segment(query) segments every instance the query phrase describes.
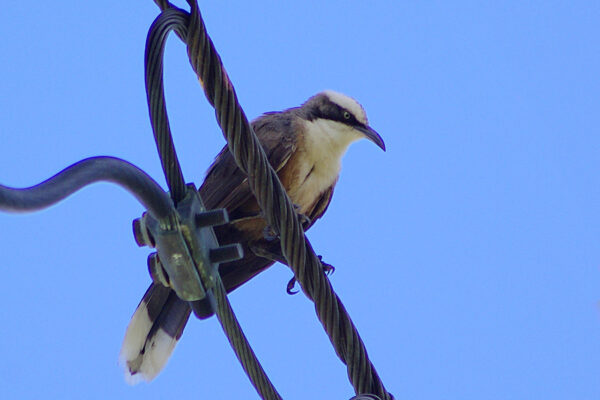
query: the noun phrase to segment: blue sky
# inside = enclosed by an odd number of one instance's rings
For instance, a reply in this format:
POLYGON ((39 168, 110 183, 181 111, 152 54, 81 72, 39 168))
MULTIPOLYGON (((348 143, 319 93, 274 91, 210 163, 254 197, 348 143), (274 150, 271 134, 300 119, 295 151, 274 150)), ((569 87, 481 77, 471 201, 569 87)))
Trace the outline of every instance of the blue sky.
MULTIPOLYGON (((256 2, 200 2, 206 23, 248 116, 295 106, 322 89, 333 89, 352 95, 364 105, 372 125, 386 140, 386 154, 365 140, 350 147, 330 210, 308 234, 316 251, 337 268, 331 282, 351 314, 387 387, 400 399, 600 399, 600 133, 599 129, 600 7, 597 2, 340 2, 256 2)), ((135 246, 130 222, 144 211, 132 197, 116 186, 97 183, 44 212, 24 215, 0 214, 3 288, 0 292, 0 397, 4 399, 73 398, 257 398, 215 320, 191 321, 167 368, 153 383, 129 387, 116 361, 127 323, 150 280, 146 270, 147 250, 135 246)), ((158 12, 151 0, 132 2, 8 2, 3 5, 0 40, 0 184, 21 187, 33 185, 80 159, 96 155, 115 155, 140 166, 165 186, 148 121, 143 79, 143 56, 146 31, 158 12)), ((278 264, 229 297, 248 337, 279 392, 287 399, 324 398, 347 399, 353 395, 345 373, 306 298, 284 293, 292 272, 278 264)), ((168 42, 166 66, 167 100, 176 144, 186 179, 199 185, 210 162, 224 143, 209 106, 189 66, 184 48, 175 37, 168 42)))

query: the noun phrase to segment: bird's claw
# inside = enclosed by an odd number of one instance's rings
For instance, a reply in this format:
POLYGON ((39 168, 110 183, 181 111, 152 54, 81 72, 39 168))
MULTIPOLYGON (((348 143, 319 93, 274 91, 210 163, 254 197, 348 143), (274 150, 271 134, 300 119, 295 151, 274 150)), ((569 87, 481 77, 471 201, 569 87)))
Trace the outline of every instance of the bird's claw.
POLYGON ((318 259, 319 259, 322 265, 322 268, 326 275, 329 275, 334 273, 335 272, 335 268, 334 266, 323 261, 321 255, 318 255, 318 259))
POLYGON ((294 277, 292 278, 291 278, 287 285, 286 290, 287 294, 290 295, 294 295, 298 293, 300 291, 298 290, 294 290, 294 289, 296 282, 296 278, 294 277))
POLYGON ((304 214, 298 214, 299 221, 301 225, 305 228, 310 226, 312 223, 311 219, 307 216, 304 214))
MULTIPOLYGON (((323 262, 321 254, 320 256, 319 254, 318 258, 322 265, 322 269, 323 271, 327 276, 335 272, 335 267, 330 264, 323 262)), ((286 292, 290 295, 298 294, 299 290, 294 290, 295 285, 297 281, 295 277, 292 277, 288 283, 286 287, 286 292)))
POLYGON ((293 204, 293 206, 298 216, 299 221, 304 228, 305 228, 311 225, 312 223, 311 219, 306 215, 300 212, 301 207, 297 204, 293 204))

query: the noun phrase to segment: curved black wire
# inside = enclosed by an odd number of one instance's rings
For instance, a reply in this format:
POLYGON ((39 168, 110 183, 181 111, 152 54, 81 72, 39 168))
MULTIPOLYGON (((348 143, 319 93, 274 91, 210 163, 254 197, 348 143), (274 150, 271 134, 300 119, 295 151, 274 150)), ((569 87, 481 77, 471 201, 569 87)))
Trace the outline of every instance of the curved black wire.
MULTIPOLYGON (((163 85, 163 73, 162 64, 164 45, 169 33, 174 30, 185 43, 187 38, 189 18, 189 14, 177 8, 170 8, 158 16, 153 23, 149 32, 146 47, 146 78, 149 107, 151 111, 153 129, 168 182, 170 176, 175 178, 171 187, 172 193, 178 184, 177 172, 179 168, 169 128, 168 116, 166 112, 163 85), (165 156, 171 157, 165 166, 165 156), (177 168, 170 164, 173 160, 177 168)), ((216 314, 244 370, 249 377, 252 384, 263 399, 276 400, 282 399, 267 376, 245 336, 229 302, 222 282, 218 282, 214 288, 217 304, 216 314)), ((176 201, 177 197, 172 194, 172 198, 176 201)))
POLYGON ((153 217, 162 222, 169 223, 174 216, 173 204, 167 193, 149 176, 139 168, 121 159, 110 157, 92 157, 78 162, 66 168, 57 174, 41 183, 31 187, 18 189, 0 185, 0 210, 12 212, 30 212, 40 210, 55 204, 82 188, 92 183, 102 181, 116 183, 134 195, 153 217))
POLYGON ((171 30, 175 30, 177 34, 184 42, 187 31, 183 32, 181 28, 186 26, 186 14, 182 11, 168 14, 156 19, 151 27, 146 41, 145 60, 145 75, 147 98, 151 123, 162 166, 171 195, 175 205, 184 198, 186 191, 185 183, 172 138, 165 102, 163 78, 163 57, 166 40, 171 30))

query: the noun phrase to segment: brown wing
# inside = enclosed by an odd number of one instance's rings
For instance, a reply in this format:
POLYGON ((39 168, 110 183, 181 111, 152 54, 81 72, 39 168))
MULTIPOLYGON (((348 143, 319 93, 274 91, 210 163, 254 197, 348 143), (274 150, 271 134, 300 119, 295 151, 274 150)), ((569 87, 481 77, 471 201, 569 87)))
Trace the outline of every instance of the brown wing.
POLYGON ((333 194, 335 184, 334 184, 324 192, 307 213, 306 216, 309 218, 310 222, 307 226, 303 226, 305 231, 309 229, 326 211, 331 201, 333 194))
MULTIPOLYGON (((250 243, 258 240, 267 244, 277 245, 278 239, 270 242, 263 238, 264 234, 265 223, 260 214, 260 209, 248 184, 246 175, 238 168, 227 146, 219 154, 209 169, 205 180, 199 190, 207 208, 227 208, 232 223, 214 228, 220 244, 240 243, 244 251, 244 257, 240 260, 221 264, 219 270, 225 286, 228 292, 234 289, 250 279, 257 274, 273 264, 272 260, 256 256, 249 247, 250 243)), ((291 117, 280 114, 264 115, 252 123, 254 129, 275 171, 281 171, 296 149, 296 143, 291 124, 291 117)))
MULTIPOLYGON (((242 218, 259 212, 255 199, 247 182, 246 176, 237 166, 234 159, 226 145, 218 155, 209 169, 205 180, 199 190, 207 208, 226 208, 232 219, 242 218)), ((291 125, 291 117, 279 114, 263 115, 251 123, 271 164, 277 173, 282 168, 296 149, 296 142, 291 125)))
MULTIPOLYGON (((238 231, 233 225, 225 225, 216 229, 217 235, 221 244, 236 243, 241 243, 244 250, 244 258, 233 262, 222 264, 219 269, 224 283, 228 291, 233 290, 273 264, 272 260, 256 256, 250 248, 250 245, 257 246, 282 258, 280 244, 278 239, 270 240, 262 238, 248 242, 249 232, 238 231)), ((323 215, 330 203, 333 193, 333 186, 326 191, 322 195, 309 210, 306 215, 310 220, 309 224, 305 224, 304 229, 307 230, 323 215)), ((258 236, 262 236, 262 232, 257 232, 258 236)))

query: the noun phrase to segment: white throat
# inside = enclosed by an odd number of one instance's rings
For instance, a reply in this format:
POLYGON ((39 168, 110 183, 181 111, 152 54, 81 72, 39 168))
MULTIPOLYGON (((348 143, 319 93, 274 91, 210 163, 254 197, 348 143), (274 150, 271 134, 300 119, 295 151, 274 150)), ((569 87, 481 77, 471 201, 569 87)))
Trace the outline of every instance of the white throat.
POLYGON ((337 181, 341 166, 341 160, 351 143, 361 138, 361 134, 349 126, 331 120, 321 119, 310 121, 304 121, 304 146, 298 171, 300 186, 293 188, 288 192, 295 203, 302 206, 300 212, 306 212, 305 208, 309 207, 317 198, 337 181))
POLYGON ((334 174, 339 172, 341 160, 351 143, 361 138, 360 133, 351 127, 342 123, 336 121, 325 119, 318 119, 305 122, 305 143, 308 154, 316 163, 322 163, 329 164, 333 162, 337 163, 338 167, 334 174))

